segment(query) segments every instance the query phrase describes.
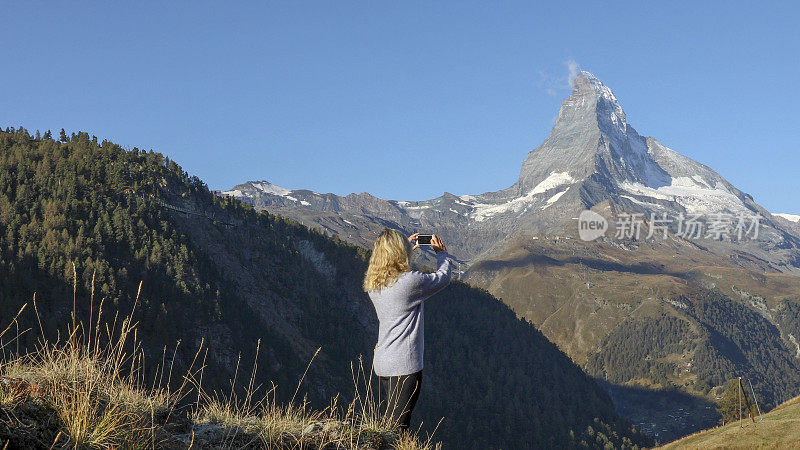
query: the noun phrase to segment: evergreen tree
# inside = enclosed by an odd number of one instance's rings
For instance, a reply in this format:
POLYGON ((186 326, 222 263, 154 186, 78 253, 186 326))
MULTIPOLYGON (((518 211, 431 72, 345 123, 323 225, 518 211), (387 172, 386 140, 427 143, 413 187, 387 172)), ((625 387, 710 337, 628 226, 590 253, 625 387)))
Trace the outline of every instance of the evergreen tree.
POLYGON ((729 381, 722 397, 718 402, 717 410, 721 416, 719 423, 723 425, 740 419, 740 407, 743 415, 746 413, 744 393, 740 391, 739 380, 738 378, 729 381))

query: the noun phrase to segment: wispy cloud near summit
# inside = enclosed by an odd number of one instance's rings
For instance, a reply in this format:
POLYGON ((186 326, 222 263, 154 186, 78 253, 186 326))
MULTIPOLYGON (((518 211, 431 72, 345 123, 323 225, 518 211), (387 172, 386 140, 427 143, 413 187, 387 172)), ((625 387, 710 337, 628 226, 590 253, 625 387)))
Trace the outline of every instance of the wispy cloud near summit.
POLYGON ((567 90, 571 89, 575 78, 578 74, 580 70, 579 64, 574 59, 570 59, 563 62, 567 70, 566 74, 558 76, 552 75, 544 71, 539 71, 540 80, 538 84, 548 94, 552 96, 557 96, 559 90, 567 90))
POLYGON ((565 62, 568 69, 568 83, 570 88, 571 88, 575 79, 579 72, 579 64, 571 59, 565 62))

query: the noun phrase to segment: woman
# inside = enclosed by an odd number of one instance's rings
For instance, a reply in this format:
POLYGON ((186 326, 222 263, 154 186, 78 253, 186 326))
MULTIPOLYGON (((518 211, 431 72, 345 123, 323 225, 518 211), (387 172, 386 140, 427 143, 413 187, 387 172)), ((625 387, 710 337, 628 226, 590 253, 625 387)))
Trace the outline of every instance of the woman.
POLYGON ((391 414, 390 418, 403 429, 408 429, 411 414, 419 395, 422 377, 424 346, 424 301, 448 285, 451 277, 451 261, 444 244, 437 235, 432 236, 431 245, 437 256, 437 272, 429 274, 410 270, 410 254, 419 244, 410 247, 420 233, 414 233, 407 239, 397 230, 387 228, 379 235, 374 244, 363 286, 373 303, 379 320, 378 341, 374 350, 373 370, 379 378, 381 390, 386 399, 386 413, 391 414))

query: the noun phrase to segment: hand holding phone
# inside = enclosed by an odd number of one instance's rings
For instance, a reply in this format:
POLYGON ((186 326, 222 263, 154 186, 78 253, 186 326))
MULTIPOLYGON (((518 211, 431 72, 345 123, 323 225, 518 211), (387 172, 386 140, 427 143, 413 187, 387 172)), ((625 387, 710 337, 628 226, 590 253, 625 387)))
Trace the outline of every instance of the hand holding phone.
POLYGON ((431 244, 433 235, 431 234, 418 234, 417 237, 416 241, 418 245, 426 245, 430 246, 431 244))
POLYGON ((423 245, 431 246, 433 250, 437 253, 441 251, 446 251, 446 247, 440 238, 434 234, 426 234, 414 233, 408 238, 409 242, 416 243, 412 248, 412 250, 418 248, 423 245))

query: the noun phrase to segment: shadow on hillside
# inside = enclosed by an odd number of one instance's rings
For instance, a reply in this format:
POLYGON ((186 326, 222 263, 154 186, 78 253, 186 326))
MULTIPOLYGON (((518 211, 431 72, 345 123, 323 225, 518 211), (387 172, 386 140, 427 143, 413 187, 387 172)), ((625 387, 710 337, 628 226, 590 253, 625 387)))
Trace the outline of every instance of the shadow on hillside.
MULTIPOLYGON (((14 328, 5 335, 5 342, 15 338, 14 345, 6 345, 0 353, 0 357, 9 358, 36 348, 39 340, 43 338, 50 342, 57 340, 60 332, 64 332, 69 321, 72 304, 72 287, 70 283, 51 274, 40 267, 43 263, 39 258, 27 255, 23 258, 0 260, 0 331, 7 326, 25 304, 26 308, 18 318, 14 328), (34 293, 36 294, 36 309, 33 305, 34 293), (28 332, 16 333, 20 330, 29 330, 28 332), (39 331, 44 331, 43 337, 39 331)), ((79 313, 82 313, 82 304, 78 304, 79 313)))
POLYGON ((563 259, 557 259, 544 255, 535 253, 531 253, 523 257, 505 261, 503 260, 490 260, 482 261, 476 264, 473 270, 478 270, 497 271, 502 269, 535 266, 563 266, 569 264, 577 264, 598 270, 650 275, 657 274, 662 274, 680 277, 685 277, 684 273, 673 272, 665 271, 663 265, 645 263, 625 264, 613 262, 605 260, 575 256, 563 259))
POLYGON ((675 389, 657 390, 612 384, 600 379, 594 379, 610 396, 618 413, 633 423, 640 431, 656 439, 661 443, 666 443, 695 432, 715 426, 719 418, 716 408, 716 404, 704 398, 691 395, 675 389))

